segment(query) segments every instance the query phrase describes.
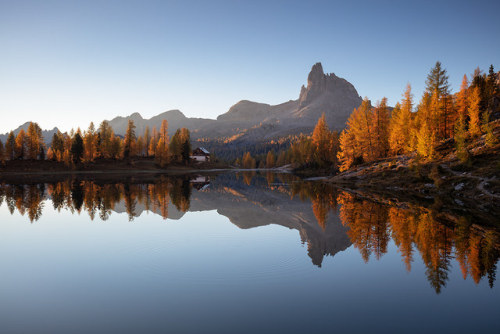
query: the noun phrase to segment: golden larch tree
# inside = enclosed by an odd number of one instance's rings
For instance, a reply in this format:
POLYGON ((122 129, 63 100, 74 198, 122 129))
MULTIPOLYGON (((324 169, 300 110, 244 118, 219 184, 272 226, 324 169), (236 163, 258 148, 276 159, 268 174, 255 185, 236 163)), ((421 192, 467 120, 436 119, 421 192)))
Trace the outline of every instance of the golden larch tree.
POLYGON ((469 103, 468 116, 469 114, 469 134, 474 137, 481 134, 480 115, 480 107, 481 99, 479 87, 475 86, 472 90, 470 94, 468 99, 469 103))
POLYGON ((136 155, 143 157, 145 153, 144 147, 145 145, 145 141, 143 136, 139 136, 137 139, 136 144, 136 155))
POLYGON ((162 168, 169 162, 169 147, 168 128, 168 124, 167 120, 163 120, 161 126, 159 134, 159 138, 157 144, 156 143, 155 158, 162 168))
POLYGON ((144 147, 145 155, 148 156, 149 156, 149 148, 151 137, 149 126, 146 126, 143 138, 144 142, 144 147))
POLYGON ((361 105, 358 109, 359 117, 359 121, 353 130, 357 141, 362 153, 364 161, 372 161, 375 157, 375 141, 373 123, 373 114, 371 104, 366 96, 361 105))
POLYGON ((124 151, 123 142, 119 136, 115 136, 113 131, 111 129, 110 144, 110 149, 109 153, 111 158, 115 159, 119 159, 124 157, 124 151))
POLYGON ((419 129, 417 133, 417 153, 423 157, 432 159, 434 155, 434 148, 436 141, 436 134, 431 128, 431 126, 425 119, 421 124, 419 129))
POLYGON ((135 133, 135 129, 136 127, 133 121, 134 120, 129 120, 128 123, 126 133, 124 139, 124 158, 127 159, 135 155, 135 146, 137 138, 135 133))
POLYGON ((455 127, 454 138, 456 150, 456 154, 459 160, 463 163, 469 162, 470 155, 467 149, 466 141, 467 137, 467 133, 465 123, 465 115, 461 114, 458 121, 456 122, 455 127))
POLYGON ((373 110, 373 118, 372 118, 374 138, 374 156, 377 158, 386 157, 389 150, 389 140, 388 136, 389 120, 389 111, 387 105, 387 98, 384 97, 377 105, 373 110))
POLYGON ((374 129, 373 114, 370 102, 366 97, 359 108, 355 108, 348 119, 346 128, 343 131, 340 137, 340 150, 337 155, 341 165, 340 170, 343 171, 349 169, 355 161, 371 161, 376 158, 374 129))
POLYGON ((40 152, 40 148, 43 141, 41 128, 39 127, 37 123, 30 122, 26 136, 25 141, 26 139, 27 158, 33 160, 37 159, 40 152))
POLYGON ((349 129, 345 129, 341 132, 340 141, 340 149, 337 155, 338 160, 340 165, 340 171, 344 171, 349 169, 353 164, 358 154, 356 147, 355 140, 353 133, 349 129))
POLYGON ((63 134, 59 131, 58 132, 54 134, 50 145, 50 148, 52 152, 52 159, 60 162, 63 161, 64 152, 65 150, 65 139, 63 134))
POLYGON ((242 166, 243 168, 252 169, 256 167, 256 163, 255 159, 251 156, 250 152, 246 152, 243 156, 242 161, 242 166))
POLYGON ((458 114, 458 119, 461 116, 465 117, 468 113, 468 107, 469 103, 468 98, 468 87, 469 85, 467 75, 464 74, 460 90, 457 94, 456 97, 456 106, 458 114))
POLYGON ((155 156, 156 154, 156 149, 158 142, 159 138, 157 130, 155 126, 154 126, 152 131, 152 135, 150 141, 148 151, 148 155, 151 156, 155 156))
POLYGON ((84 160, 88 162, 90 162, 94 161, 94 160, 97 155, 97 135, 93 122, 91 122, 87 131, 85 132, 83 140, 84 142, 84 160))
POLYGON ((312 143, 315 153, 315 160, 320 166, 324 166, 331 162, 335 160, 335 156, 336 152, 333 152, 334 146, 333 148, 334 142, 333 141, 332 134, 330 131, 326 122, 326 117, 324 112, 319 119, 313 131, 311 139, 312 139, 312 143))
POLYGON ((437 141, 436 135, 438 127, 436 121, 435 107, 438 100, 436 94, 430 94, 425 92, 419 105, 418 104, 417 121, 418 126, 414 127, 416 142, 416 150, 419 155, 426 158, 432 158, 434 153, 434 147, 437 141))
POLYGON ((16 138, 16 157, 19 159, 25 159, 27 150, 26 147, 26 135, 24 129, 21 129, 16 138))
POLYGON ((107 121, 103 121, 99 126, 98 135, 98 150, 100 154, 103 158, 112 158, 112 152, 111 154, 113 143, 114 134, 111 127, 107 121))
POLYGON ((5 151, 6 159, 11 160, 15 159, 16 155, 16 139, 13 131, 10 131, 5 144, 5 151))
POLYGON ((46 158, 47 160, 54 161, 56 160, 55 155, 51 147, 49 147, 47 151, 46 158))
POLYGON ((266 168, 271 168, 275 167, 275 156, 273 151, 268 151, 266 158, 266 168))
POLYGON ((286 164, 287 162, 286 156, 286 152, 285 151, 281 151, 278 156, 277 160, 276 161, 276 166, 282 166, 286 164))
POLYGON ((403 96, 403 99, 401 105, 397 104, 392 113, 389 129, 389 147, 392 154, 403 154, 411 151, 411 124, 412 118, 411 116, 413 108, 413 96, 411 92, 411 86, 409 83, 403 96))

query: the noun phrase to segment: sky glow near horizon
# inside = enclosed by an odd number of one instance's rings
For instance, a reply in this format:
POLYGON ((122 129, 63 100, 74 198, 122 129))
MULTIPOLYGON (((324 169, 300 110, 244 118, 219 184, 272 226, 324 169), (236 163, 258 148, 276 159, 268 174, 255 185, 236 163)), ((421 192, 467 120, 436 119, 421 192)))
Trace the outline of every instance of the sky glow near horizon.
POLYGON ((479 1, 467 3, 442 1, 399 2, 289 1, 178 1, 0 1, 0 114, 2 118, 0 133, 4 133, 28 121, 37 121, 44 130, 56 126, 65 131, 78 127, 85 129, 91 121, 97 124, 103 120, 138 112, 146 119, 170 109, 179 109, 188 117, 215 118, 243 99, 272 104, 277 104, 298 98, 301 85, 306 84, 311 65, 321 61, 325 72, 332 72, 352 83, 362 97, 366 96, 374 102, 387 95, 390 106, 399 101, 407 83, 412 85, 416 103, 424 90, 426 75, 438 59, 448 71, 452 90, 457 92, 464 74, 470 75, 478 65, 485 72, 492 63, 500 71, 500 21, 496 17, 500 9, 498 1, 479 1))

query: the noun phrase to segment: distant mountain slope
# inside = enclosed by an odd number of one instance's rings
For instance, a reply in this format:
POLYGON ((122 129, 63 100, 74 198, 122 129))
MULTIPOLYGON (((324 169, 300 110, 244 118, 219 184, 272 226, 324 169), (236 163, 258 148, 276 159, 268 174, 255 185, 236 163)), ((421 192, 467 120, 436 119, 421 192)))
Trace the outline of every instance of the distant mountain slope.
POLYGON ((141 134, 145 131, 146 127, 149 127, 151 131, 155 126, 159 131, 159 129, 163 120, 167 120, 169 125, 169 131, 173 133, 176 129, 184 127, 194 131, 204 126, 207 126, 215 121, 215 120, 199 118, 187 118, 183 113, 178 110, 170 110, 148 119, 144 119, 139 113, 134 113, 127 117, 117 117, 109 121, 109 123, 117 135, 124 135, 128 125, 128 121, 133 120, 136 127, 136 133, 141 134))

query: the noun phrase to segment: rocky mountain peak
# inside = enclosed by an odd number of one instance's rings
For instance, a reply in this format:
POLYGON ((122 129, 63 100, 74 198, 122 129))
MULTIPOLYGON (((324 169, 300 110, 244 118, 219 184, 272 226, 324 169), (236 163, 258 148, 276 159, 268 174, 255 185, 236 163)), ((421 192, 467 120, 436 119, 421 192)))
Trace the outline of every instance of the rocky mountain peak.
POLYGON ((319 62, 312 66, 312 68, 308 76, 307 87, 302 87, 299 99, 299 108, 305 107, 322 95, 326 93, 334 96, 338 99, 361 100, 353 86, 346 80, 338 77, 333 73, 325 74, 323 70, 322 64, 319 62))
POLYGON ((299 98, 299 108, 301 108, 308 104, 314 99, 320 95, 325 91, 325 76, 322 65, 320 61, 312 66, 311 70, 308 76, 307 83, 307 87, 302 86, 299 98))
POLYGON ((324 81, 324 77, 325 77, 323 69, 321 62, 318 62, 312 66, 312 68, 308 76, 308 88, 310 88, 313 86, 321 85, 324 81))

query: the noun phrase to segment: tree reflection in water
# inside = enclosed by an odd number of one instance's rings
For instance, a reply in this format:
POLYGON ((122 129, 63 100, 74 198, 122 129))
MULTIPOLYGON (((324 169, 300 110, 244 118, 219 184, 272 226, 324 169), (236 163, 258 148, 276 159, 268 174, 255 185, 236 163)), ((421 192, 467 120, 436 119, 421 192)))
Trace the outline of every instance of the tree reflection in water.
POLYGON ((191 186, 189 178, 162 178, 156 182, 147 184, 141 183, 105 183, 90 181, 81 181, 67 180, 55 183, 22 185, 16 184, 0 184, 0 206, 5 199, 11 215, 16 209, 22 215, 27 214, 31 222, 37 221, 41 217, 45 199, 50 199, 55 210, 67 209, 73 213, 87 212, 92 221, 97 213, 102 220, 107 220, 118 203, 123 202, 130 220, 134 219, 137 204, 142 204, 146 210, 159 212, 164 219, 168 218, 168 208, 170 201, 179 211, 186 212, 189 208, 190 204, 191 186))
POLYGON ((391 237, 397 247, 409 272, 417 250, 426 267, 426 275, 432 287, 438 294, 447 283, 451 259, 456 258, 461 268, 464 279, 470 276, 477 284, 483 277, 487 276, 491 288, 495 280, 496 266, 500 255, 498 235, 493 231, 486 232, 482 229, 474 226, 465 217, 460 217, 457 222, 443 221, 438 212, 417 206, 406 208, 389 207, 366 200, 361 200, 349 193, 344 192, 339 195, 340 213, 342 222, 349 227, 349 236, 355 247, 358 248, 364 260, 368 261, 372 253, 378 259, 387 252, 387 245, 391 237))
MULTIPOLYGON (((294 223, 280 222, 280 224, 300 231, 308 245, 309 254, 316 265, 320 266, 324 255, 333 255, 349 246, 327 245, 338 241, 326 236, 328 232, 328 215, 337 215, 346 232, 332 230, 336 233, 347 233, 348 239, 359 251, 364 261, 368 262, 372 254, 377 260, 387 253, 389 242, 393 240, 409 272, 416 256, 420 256, 426 268, 427 279, 438 294, 447 283, 452 259, 457 259, 464 278, 470 277, 477 283, 486 276, 492 288, 495 281, 496 265, 500 256, 500 244, 497 231, 480 228, 464 217, 457 217, 453 220, 445 219, 438 212, 419 206, 393 207, 358 198, 354 195, 321 182, 305 182, 286 174, 267 173, 261 177, 255 178, 256 172, 245 172, 240 175, 232 175, 233 179, 240 179, 238 188, 234 188, 234 180, 214 190, 219 201, 214 206, 230 197, 219 198, 223 195, 237 197, 228 205, 237 209, 245 196, 254 196, 248 202, 255 204, 251 210, 273 211, 277 213, 285 207, 270 203, 262 194, 266 193, 281 194, 290 201, 297 198, 306 203, 310 203, 310 207, 319 227, 318 231, 294 223), (248 195, 242 191, 242 186, 249 189, 248 195), (318 233, 326 235, 322 239, 318 237, 318 233), (266 208, 273 204, 272 210, 266 208)), ((193 187, 198 194, 204 191, 209 181, 207 177, 190 178, 186 177, 162 177, 150 183, 110 183, 68 180, 53 183, 24 185, 0 184, 0 206, 4 201, 11 215, 17 210, 22 216, 26 215, 32 223, 40 219, 46 200, 50 199, 55 210, 67 209, 73 213, 87 212, 92 221, 98 215, 101 220, 107 220, 118 204, 122 202, 130 221, 137 216, 136 208, 140 205, 141 209, 158 213, 165 219, 169 216, 169 204, 182 213, 188 211, 193 187)))

